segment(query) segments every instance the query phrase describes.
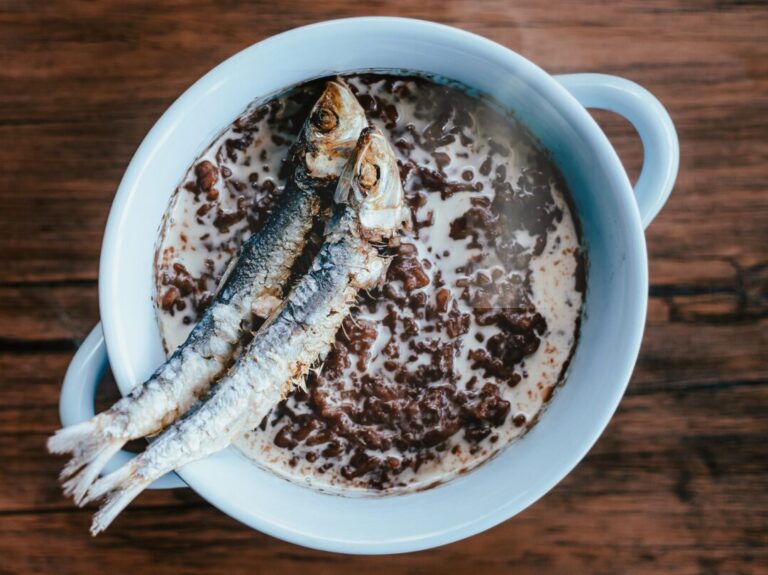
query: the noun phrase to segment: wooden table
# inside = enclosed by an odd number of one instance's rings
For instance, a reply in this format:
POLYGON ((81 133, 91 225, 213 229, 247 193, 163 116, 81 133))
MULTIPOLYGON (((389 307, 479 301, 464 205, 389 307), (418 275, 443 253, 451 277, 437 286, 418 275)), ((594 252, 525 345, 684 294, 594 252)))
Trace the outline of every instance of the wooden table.
MULTIPOLYGON (((768 573, 768 132, 768 6, 758 1, 492 2, 433 0, 368 3, 304 0, 259 3, 186 1, 86 2, 3 0, 0 4, 0 448, 0 573, 340 573, 551 573, 768 573), (55 478, 64 460, 47 455, 44 440, 58 426, 57 401, 61 379, 74 350, 97 319, 97 272, 101 238, 114 191, 137 145, 165 108, 200 75, 231 54, 263 38, 301 24, 364 13, 432 18, 487 36, 527 56, 551 72, 598 71, 626 76, 646 86, 666 104, 681 135, 680 177, 670 202, 648 231, 651 281, 648 323, 641 356, 627 394, 611 425, 583 463, 545 498, 514 519, 473 538, 435 550, 396 557, 352 558, 299 548, 245 528, 188 491, 144 493, 105 534, 93 540, 86 532, 92 510, 78 510, 61 495, 55 478)), ((634 176, 643 152, 629 124, 609 114, 597 116, 634 176)))

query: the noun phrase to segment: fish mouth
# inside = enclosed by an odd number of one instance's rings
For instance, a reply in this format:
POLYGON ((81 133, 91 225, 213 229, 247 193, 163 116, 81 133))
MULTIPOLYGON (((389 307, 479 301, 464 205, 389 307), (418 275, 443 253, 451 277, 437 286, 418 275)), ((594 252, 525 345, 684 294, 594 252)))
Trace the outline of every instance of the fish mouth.
POLYGON ((346 203, 355 210, 361 231, 366 238, 373 240, 381 240, 390 238, 397 233, 405 220, 404 193, 397 163, 392 149, 386 137, 377 127, 367 127, 360 135, 352 157, 344 168, 334 198, 335 203, 346 203))
POLYGON ((327 82, 323 92, 313 107, 302 130, 299 158, 305 177, 318 181, 332 181, 339 176, 356 143, 361 132, 368 124, 364 111, 349 87, 341 77, 327 82))

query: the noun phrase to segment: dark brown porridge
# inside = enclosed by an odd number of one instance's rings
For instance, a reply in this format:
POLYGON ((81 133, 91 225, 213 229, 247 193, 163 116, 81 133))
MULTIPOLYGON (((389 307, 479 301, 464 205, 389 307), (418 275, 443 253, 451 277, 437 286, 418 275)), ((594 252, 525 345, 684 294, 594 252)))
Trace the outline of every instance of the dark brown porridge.
MULTIPOLYGON (((397 155, 412 220, 394 248, 385 286, 362 296, 353 314, 345 320, 330 354, 306 379, 306 389, 298 389, 235 444, 245 455, 282 476, 325 490, 395 491, 422 488, 476 466, 528 429, 562 378, 578 335, 585 280, 578 234, 564 182, 547 154, 517 120, 464 90, 421 77, 366 74, 346 77, 369 117, 389 137, 397 155)), ((285 184, 287 151, 324 83, 316 80, 250 109, 217 138, 189 170, 169 206, 158 247, 156 271, 158 318, 167 352, 179 345, 211 300, 219 277, 238 246, 258 227, 285 184)))

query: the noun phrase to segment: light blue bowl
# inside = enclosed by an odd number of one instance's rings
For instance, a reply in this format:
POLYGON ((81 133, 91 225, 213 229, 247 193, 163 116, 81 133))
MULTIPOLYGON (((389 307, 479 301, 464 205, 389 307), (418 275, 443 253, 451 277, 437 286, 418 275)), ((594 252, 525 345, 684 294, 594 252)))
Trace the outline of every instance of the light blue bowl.
MULTIPOLYGON (((169 197, 196 155, 253 100, 305 80, 337 72, 373 69, 409 69, 451 78, 491 95, 515 113, 551 151, 570 187, 583 230, 589 261, 587 296, 580 340, 566 380, 532 430, 477 470, 429 491, 394 497, 364 498, 329 496, 286 481, 254 466, 233 448, 178 470, 184 481, 214 505, 251 527, 301 545, 346 553, 394 553, 433 547, 475 534, 515 515, 549 490, 579 462, 606 427, 623 394, 635 364, 644 328, 648 286, 644 229, 658 213, 672 189, 678 166, 678 143, 670 118, 655 97, 634 83, 611 76, 584 74, 552 77, 521 56, 484 38, 442 25, 398 18, 362 18, 327 22, 293 30, 253 45, 215 68, 183 94, 153 127, 131 161, 114 201, 103 243, 100 276, 101 325, 96 327, 76 355, 66 377, 61 397, 61 417, 66 426, 93 415, 93 394, 108 357, 122 393, 144 380, 164 358, 152 304, 152 271, 155 239, 169 197), (646 160, 634 191, 617 155, 584 106, 607 109, 625 116, 639 130, 646 160)), ((172 474, 157 483, 158 488, 185 485, 172 474)), ((111 469, 131 456, 122 452, 112 462, 111 469)))

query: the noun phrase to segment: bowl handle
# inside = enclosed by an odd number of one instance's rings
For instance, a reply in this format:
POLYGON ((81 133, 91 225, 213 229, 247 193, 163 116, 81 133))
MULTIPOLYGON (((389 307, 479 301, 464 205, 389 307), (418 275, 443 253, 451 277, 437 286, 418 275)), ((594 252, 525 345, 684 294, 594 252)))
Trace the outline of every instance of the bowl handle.
MULTIPOLYGON (((59 412, 62 425, 69 426, 89 419, 95 415, 94 402, 96 391, 101 381, 108 362, 106 347, 102 327, 100 323, 94 327, 75 354, 66 372, 60 395, 59 412)), ((168 473, 151 484, 149 488, 164 489, 186 487, 185 483, 174 473, 168 473)), ((105 466, 103 473, 108 473, 115 470, 133 458, 135 454, 121 449, 105 466)))
POLYGON ((554 76, 584 107, 611 111, 624 117, 635 127, 642 141, 644 154, 643 166, 635 187, 636 198, 643 225, 647 227, 665 204, 672 190, 678 170, 679 160, 679 144, 675 129, 669 115, 658 99, 640 85, 619 77, 601 74, 583 73, 554 76))

